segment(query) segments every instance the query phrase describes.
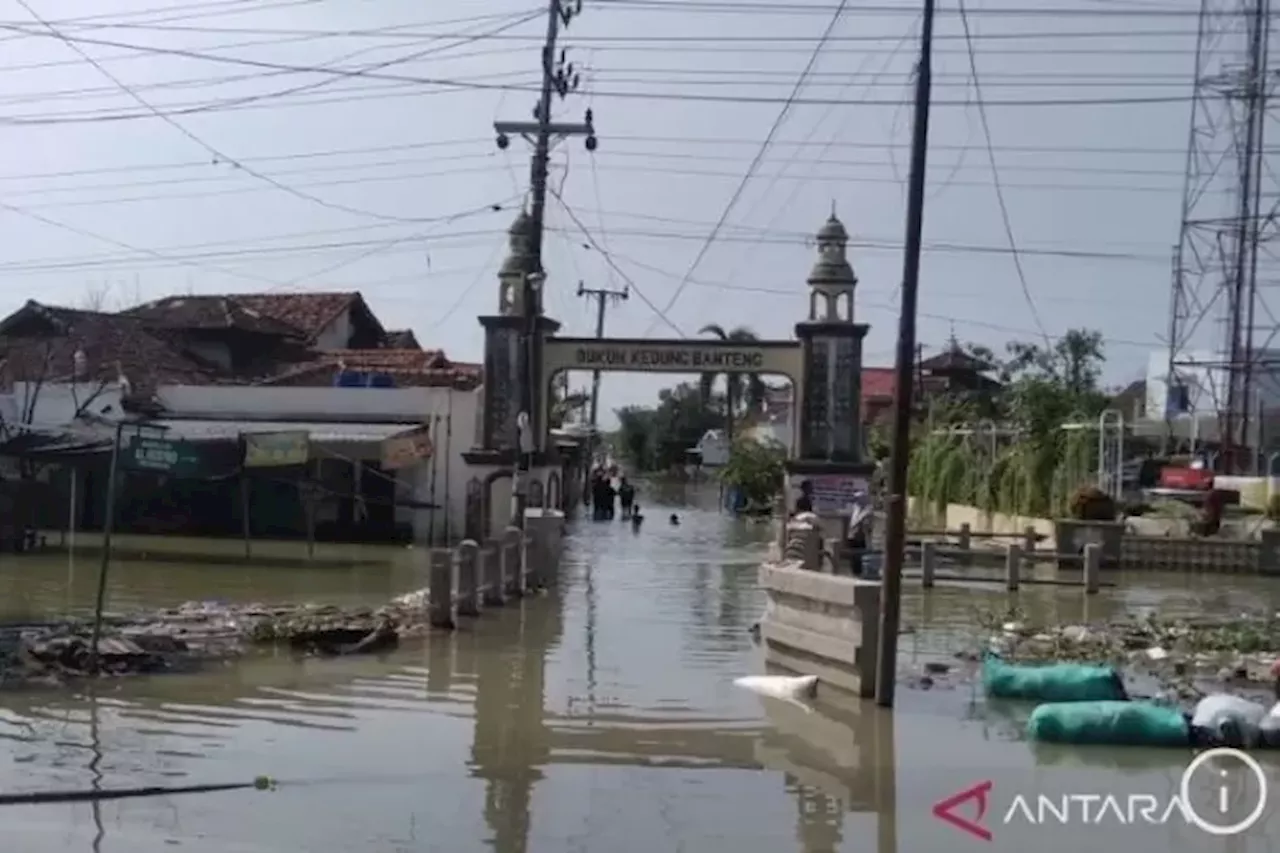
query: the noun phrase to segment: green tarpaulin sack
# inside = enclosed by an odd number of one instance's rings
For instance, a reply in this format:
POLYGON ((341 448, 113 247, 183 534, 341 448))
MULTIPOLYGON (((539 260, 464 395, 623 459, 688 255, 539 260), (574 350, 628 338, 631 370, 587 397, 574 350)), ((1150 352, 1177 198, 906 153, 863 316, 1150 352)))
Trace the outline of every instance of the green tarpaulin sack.
POLYGON ((987 695, 994 698, 1033 700, 1049 702, 1077 702, 1103 700, 1125 700, 1127 696, 1120 674, 1113 667, 1067 663, 1039 666, 1009 664, 992 654, 985 659, 983 667, 983 681, 987 695))
POLYGON ((1028 737, 1034 741, 1083 745, 1187 746, 1191 744, 1190 726, 1186 717, 1179 709, 1146 702, 1114 701, 1044 703, 1033 710, 1027 726, 1028 737))

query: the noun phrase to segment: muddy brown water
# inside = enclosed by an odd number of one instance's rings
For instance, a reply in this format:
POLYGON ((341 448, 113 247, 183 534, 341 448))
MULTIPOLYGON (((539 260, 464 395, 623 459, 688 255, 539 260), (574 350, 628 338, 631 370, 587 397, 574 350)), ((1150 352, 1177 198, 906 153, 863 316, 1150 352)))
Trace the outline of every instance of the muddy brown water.
MULTIPOLYGON (((731 681, 762 666, 746 629, 761 613, 754 575, 770 529, 717 515, 705 492, 692 501, 678 490, 643 500, 647 521, 638 535, 623 523, 579 523, 570 533, 564 578, 555 590, 383 659, 295 661, 286 655, 256 658, 209 673, 109 682, 95 691, 0 693, 0 789, 28 790, 243 781, 265 773, 281 780, 277 791, 163 797, 92 805, 11 807, 3 814, 7 846, 20 851, 360 851, 735 851, 1040 851, 1272 851, 1280 839, 1271 804, 1252 831, 1229 839, 1208 835, 1175 815, 1166 823, 1127 824, 1079 797, 1111 794, 1127 809, 1132 796, 1151 796, 1163 812, 1192 754, 1181 750, 1035 749, 1018 736, 1027 708, 986 705, 967 683, 928 690, 901 687, 896 713, 822 706, 814 713, 742 692, 731 681), (984 780, 993 782, 983 823, 992 834, 989 842, 945 824, 930 813, 934 802, 984 780), (1019 793, 1046 823, 1002 820, 1019 793), (1037 797, 1058 808, 1070 794, 1066 826, 1037 797)), ((379 602, 411 587, 424 575, 423 552, 398 548, 380 565, 307 569, 144 562, 113 566, 112 605, 169 605, 193 599, 379 602)), ((1121 578, 1122 586, 1086 603, 1078 589, 1025 587, 1016 600, 1034 619, 1102 619, 1126 607, 1202 613, 1280 605, 1280 585, 1236 579, 1147 576, 1121 578)), ((997 586, 940 587, 926 596, 908 581, 900 666, 908 675, 974 641, 973 614, 1010 600, 997 586)), ((62 556, 0 561, 0 608, 23 617, 89 608, 96 561, 62 556)), ((1192 788, 1197 811, 1223 824, 1247 812, 1257 787, 1231 766, 1222 784, 1202 773, 1192 788), (1232 795, 1225 818, 1210 813, 1224 784, 1232 795)), ((1280 793, 1280 776, 1264 761, 1268 782, 1280 793)))

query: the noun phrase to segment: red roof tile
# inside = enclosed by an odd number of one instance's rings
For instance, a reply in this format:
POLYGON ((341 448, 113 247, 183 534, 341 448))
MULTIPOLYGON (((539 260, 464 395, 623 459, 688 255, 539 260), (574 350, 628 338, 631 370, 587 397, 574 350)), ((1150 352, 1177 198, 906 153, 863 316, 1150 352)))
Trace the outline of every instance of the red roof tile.
POLYGON ((229 298, 249 309, 298 329, 306 338, 313 340, 321 333, 344 311, 350 309, 355 302, 362 299, 358 292, 328 292, 324 293, 277 293, 233 294, 229 298))
POLYGON ((279 373, 260 380, 258 384, 277 385, 329 385, 336 373, 342 370, 382 373, 392 376, 399 387, 453 387, 465 390, 473 389, 482 383, 483 368, 476 364, 450 362, 441 350, 384 349, 326 351, 317 355, 314 359, 293 365, 279 373))
POLYGON ((167 297, 143 304, 122 312, 121 316, 133 317, 155 325, 178 329, 233 329, 289 337, 304 337, 304 332, 296 327, 269 316, 241 303, 237 298, 225 296, 188 295, 167 297))
POLYGON ((84 354, 84 374, 95 379, 113 381, 122 373, 130 380, 136 394, 163 382, 207 384, 220 381, 220 370, 186 351, 163 331, 151 328, 135 317, 63 308, 28 301, 26 305, 0 323, 0 377, 7 384, 16 381, 66 381, 75 374, 75 355, 78 350, 84 354))
POLYGON ((892 399, 895 395, 895 372, 893 368, 870 367, 863 367, 861 377, 861 395, 863 400, 874 399, 892 399))

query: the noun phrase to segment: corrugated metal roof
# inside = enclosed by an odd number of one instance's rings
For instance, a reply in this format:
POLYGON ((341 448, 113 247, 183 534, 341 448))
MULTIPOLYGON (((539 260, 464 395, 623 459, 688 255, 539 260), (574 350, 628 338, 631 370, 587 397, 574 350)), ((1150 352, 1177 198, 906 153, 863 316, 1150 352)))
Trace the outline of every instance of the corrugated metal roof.
POLYGON ((173 437, 193 440, 210 439, 233 439, 243 434, 306 431, 313 442, 328 443, 364 443, 377 442, 406 431, 417 428, 421 424, 321 423, 202 420, 161 420, 152 422, 167 429, 173 437))

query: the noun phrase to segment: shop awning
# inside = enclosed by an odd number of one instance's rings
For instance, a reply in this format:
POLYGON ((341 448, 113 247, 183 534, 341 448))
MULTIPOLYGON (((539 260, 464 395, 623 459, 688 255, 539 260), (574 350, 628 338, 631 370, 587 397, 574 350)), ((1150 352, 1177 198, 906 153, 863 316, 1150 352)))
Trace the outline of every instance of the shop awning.
POLYGON ((354 444, 377 443, 385 439, 417 428, 421 424, 405 423, 401 424, 324 422, 280 422, 201 420, 156 420, 150 424, 165 429, 165 437, 194 441, 225 440, 234 439, 243 434, 289 432, 308 432, 311 442, 327 444, 354 444))

